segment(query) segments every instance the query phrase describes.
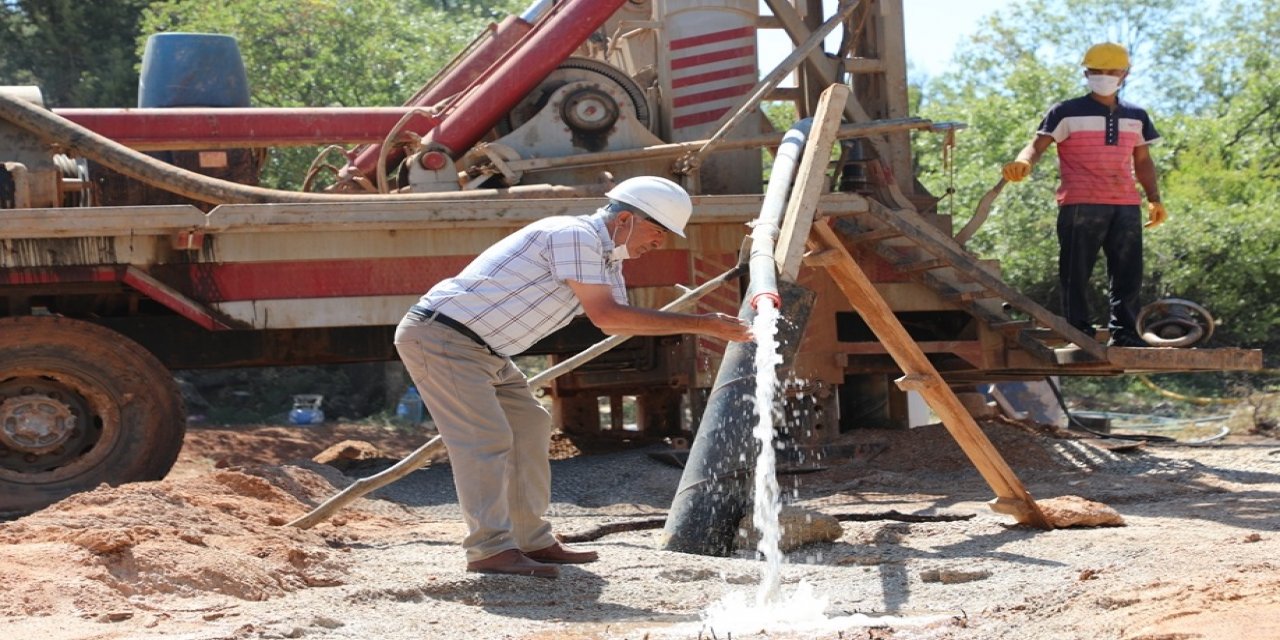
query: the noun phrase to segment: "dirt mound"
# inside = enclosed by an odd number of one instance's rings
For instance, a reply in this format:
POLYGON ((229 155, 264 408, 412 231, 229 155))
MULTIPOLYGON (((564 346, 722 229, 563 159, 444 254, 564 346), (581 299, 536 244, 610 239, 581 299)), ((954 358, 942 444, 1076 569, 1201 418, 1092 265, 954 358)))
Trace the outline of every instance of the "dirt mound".
POLYGON ((334 485, 316 472, 302 467, 254 467, 219 470, 202 477, 101 488, 71 497, 33 515, 0 526, 0 564, 17 569, 0 576, 0 590, 24 596, 0 600, 0 616, 51 615, 68 606, 81 610, 127 615, 132 596, 163 594, 186 596, 217 594, 243 600, 264 600, 305 587, 342 584, 345 566, 341 551, 351 523, 375 524, 386 519, 352 507, 328 527, 310 531, 281 526, 336 491, 334 485), (5 584, 22 585, 22 590, 12 590, 5 584))
POLYGON ((195 427, 188 429, 174 474, 195 475, 212 467, 221 468, 249 465, 275 465, 312 458, 334 443, 346 440, 359 440, 368 443, 382 455, 396 459, 402 458, 424 443, 434 434, 424 429, 398 429, 373 425, 336 423, 311 426, 249 426, 195 427))
MULTIPOLYGON (((922 468, 939 471, 971 470, 974 466, 943 424, 931 424, 909 430, 888 433, 890 447, 874 461, 877 467, 899 470, 922 468)), ((1071 437, 1064 433, 1044 433, 1042 426, 1001 419, 979 420, 978 425, 1004 460, 1014 469, 1049 469, 1061 467, 1061 460, 1045 448, 1050 441, 1046 437, 1071 437)))

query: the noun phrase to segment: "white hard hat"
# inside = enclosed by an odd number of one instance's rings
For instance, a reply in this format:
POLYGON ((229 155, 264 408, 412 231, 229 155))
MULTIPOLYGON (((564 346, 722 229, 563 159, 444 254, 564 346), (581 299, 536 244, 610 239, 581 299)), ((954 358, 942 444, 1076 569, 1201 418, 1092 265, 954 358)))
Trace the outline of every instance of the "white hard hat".
POLYGON ((609 198, 635 207, 646 216, 682 238, 685 237, 684 228, 692 213, 692 202, 686 191, 678 184, 668 179, 654 176, 643 176, 626 179, 604 195, 609 198))

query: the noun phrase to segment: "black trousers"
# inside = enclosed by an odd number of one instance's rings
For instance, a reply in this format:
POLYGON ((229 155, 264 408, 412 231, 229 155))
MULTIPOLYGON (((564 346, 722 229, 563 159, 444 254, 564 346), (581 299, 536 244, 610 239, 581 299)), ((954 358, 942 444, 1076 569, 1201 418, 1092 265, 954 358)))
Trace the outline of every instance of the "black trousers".
POLYGON ((1109 283, 1109 329, 1112 335, 1128 333, 1137 336, 1136 319, 1139 309, 1139 293, 1143 275, 1142 224, 1141 210, 1138 205, 1073 204, 1060 207, 1057 225, 1059 244, 1059 273, 1063 316, 1075 327, 1090 334, 1094 332, 1088 306, 1089 281, 1100 250, 1105 254, 1109 283))

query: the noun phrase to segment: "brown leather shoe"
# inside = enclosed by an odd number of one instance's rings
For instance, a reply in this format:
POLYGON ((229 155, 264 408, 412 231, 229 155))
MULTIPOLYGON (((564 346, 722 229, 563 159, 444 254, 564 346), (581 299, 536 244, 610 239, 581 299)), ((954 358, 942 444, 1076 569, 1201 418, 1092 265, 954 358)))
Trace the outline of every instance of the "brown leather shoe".
POLYGON ((527 557, 541 563, 564 564, 582 564, 596 561, 599 557, 597 551, 588 551, 578 550, 557 542, 545 548, 524 553, 527 557))
POLYGON ((550 578, 555 578, 559 576, 559 568, 553 565, 532 560, 516 549, 510 549, 480 560, 467 562, 467 571, 477 573, 523 575, 550 578))

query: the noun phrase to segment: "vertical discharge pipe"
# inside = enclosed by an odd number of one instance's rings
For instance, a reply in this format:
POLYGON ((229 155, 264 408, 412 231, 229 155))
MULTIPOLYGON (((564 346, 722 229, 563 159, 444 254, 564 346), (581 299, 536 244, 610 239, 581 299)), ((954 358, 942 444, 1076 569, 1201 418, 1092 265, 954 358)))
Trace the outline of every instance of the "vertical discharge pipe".
MULTIPOLYGON (((729 344, 706 405, 665 524, 662 543, 666 550, 709 556, 727 556, 733 552, 739 522, 751 501, 752 471, 757 451, 754 437, 755 342, 729 344)), ((775 157, 761 211, 753 226, 749 262, 750 284, 738 314, 743 320, 753 321, 759 300, 768 297, 782 311, 778 337, 784 363, 793 360, 816 295, 792 283, 778 283, 774 249, 786 208, 789 189, 812 123, 808 118, 797 123, 786 133, 775 157)))

